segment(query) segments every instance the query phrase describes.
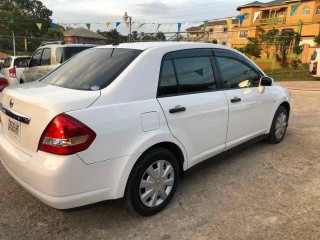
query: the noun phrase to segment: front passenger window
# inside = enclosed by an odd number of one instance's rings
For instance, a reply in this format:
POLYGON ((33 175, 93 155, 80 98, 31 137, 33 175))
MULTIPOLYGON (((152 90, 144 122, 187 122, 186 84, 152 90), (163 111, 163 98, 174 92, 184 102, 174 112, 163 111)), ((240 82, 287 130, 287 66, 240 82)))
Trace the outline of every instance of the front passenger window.
POLYGON ((259 86, 260 76, 257 72, 242 62, 236 59, 228 57, 216 57, 219 67, 221 71, 222 78, 227 88, 240 88, 253 87, 257 87, 259 86))

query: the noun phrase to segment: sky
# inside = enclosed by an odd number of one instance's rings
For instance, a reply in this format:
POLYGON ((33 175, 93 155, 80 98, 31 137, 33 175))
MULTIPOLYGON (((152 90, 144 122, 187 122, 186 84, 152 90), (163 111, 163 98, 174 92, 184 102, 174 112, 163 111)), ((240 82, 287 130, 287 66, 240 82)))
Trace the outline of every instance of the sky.
MULTIPOLYGON (((86 27, 86 23, 91 23, 91 30, 95 31, 98 29, 102 31, 109 30, 115 28, 115 23, 111 23, 109 27, 106 26, 106 22, 123 22, 123 17, 125 10, 132 18, 132 22, 136 22, 132 27, 132 31, 136 30, 141 23, 147 23, 138 30, 140 32, 155 32, 158 26, 158 22, 162 24, 158 30, 163 32, 172 31, 177 31, 177 23, 181 23, 181 31, 188 27, 202 24, 206 20, 218 19, 237 15, 240 13, 235 9, 239 6, 251 2, 250 0, 170 0, 135 0, 131 1, 119 0, 42 0, 46 7, 53 11, 53 22, 73 27, 86 27), (171 25, 166 23, 176 23, 171 25)), ((125 23, 121 23, 118 29, 122 34, 128 34, 129 31, 125 23)))

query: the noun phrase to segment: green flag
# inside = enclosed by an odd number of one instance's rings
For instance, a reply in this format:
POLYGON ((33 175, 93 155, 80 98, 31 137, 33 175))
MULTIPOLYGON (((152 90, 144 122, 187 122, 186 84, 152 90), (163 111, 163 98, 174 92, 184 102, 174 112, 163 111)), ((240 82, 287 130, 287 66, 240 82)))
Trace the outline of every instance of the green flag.
POLYGON ((203 27, 204 25, 204 31, 205 31, 208 25, 208 21, 204 21, 203 27))
POLYGON ((9 23, 10 24, 14 24, 14 18, 10 18, 9 23))
POLYGON ((293 16, 295 12, 301 4, 301 3, 297 4, 291 6, 290 16, 293 16))

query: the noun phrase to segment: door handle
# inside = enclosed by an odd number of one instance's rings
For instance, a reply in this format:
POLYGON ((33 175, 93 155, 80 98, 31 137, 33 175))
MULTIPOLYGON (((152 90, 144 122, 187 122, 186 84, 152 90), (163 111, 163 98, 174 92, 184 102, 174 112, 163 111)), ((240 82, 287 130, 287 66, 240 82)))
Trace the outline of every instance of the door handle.
POLYGON ((231 98, 231 103, 241 102, 241 98, 235 97, 232 99, 231 98))
POLYGON ((169 113, 173 114, 174 113, 182 112, 186 111, 186 108, 185 107, 177 106, 174 108, 169 110, 169 113))

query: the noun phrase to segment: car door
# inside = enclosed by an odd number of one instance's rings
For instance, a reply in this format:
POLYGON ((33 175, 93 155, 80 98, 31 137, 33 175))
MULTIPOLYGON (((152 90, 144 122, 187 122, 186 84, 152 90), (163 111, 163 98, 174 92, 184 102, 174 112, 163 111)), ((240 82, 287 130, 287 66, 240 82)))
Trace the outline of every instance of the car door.
POLYGON ((37 68, 36 79, 37 80, 48 74, 51 70, 50 65, 51 67, 51 49, 49 48, 44 48, 43 51, 39 64, 37 68))
POLYGON ((220 91, 218 82, 216 80, 217 76, 212 64, 213 56, 211 49, 198 49, 196 50, 186 50, 169 53, 163 57, 158 92, 158 100, 162 108, 167 120, 168 126, 173 136, 183 144, 187 153, 188 159, 188 168, 201 161, 221 152, 225 149, 225 145, 228 119, 228 105, 224 92, 220 91))
POLYGON ((224 87, 229 106, 229 121, 226 145, 227 149, 260 135, 266 133, 269 129, 270 114, 272 114, 273 102, 272 94, 269 87, 265 87, 263 92, 259 87, 261 75, 263 75, 259 69, 249 60, 237 53, 229 50, 215 50, 215 59, 219 72, 221 83, 224 87))
POLYGON ((44 49, 38 49, 33 55, 29 63, 28 68, 27 66, 23 72, 25 82, 29 82, 37 80, 37 68, 40 62, 41 57, 43 50, 44 49))

